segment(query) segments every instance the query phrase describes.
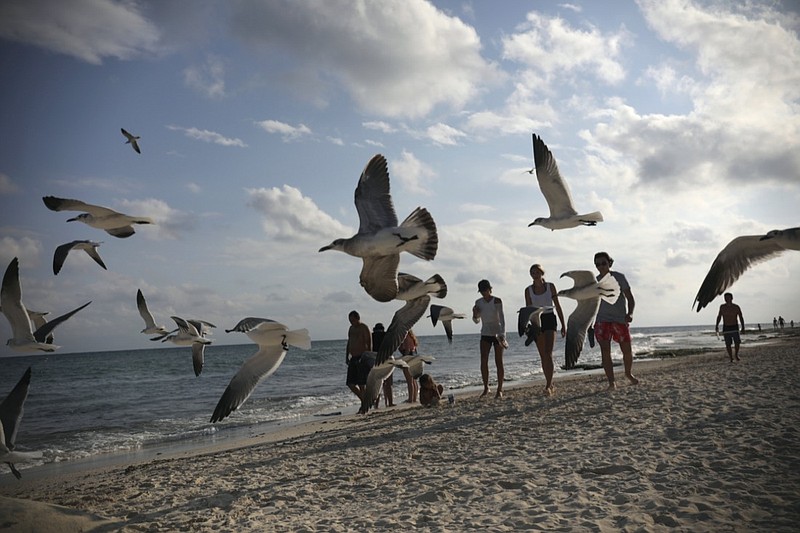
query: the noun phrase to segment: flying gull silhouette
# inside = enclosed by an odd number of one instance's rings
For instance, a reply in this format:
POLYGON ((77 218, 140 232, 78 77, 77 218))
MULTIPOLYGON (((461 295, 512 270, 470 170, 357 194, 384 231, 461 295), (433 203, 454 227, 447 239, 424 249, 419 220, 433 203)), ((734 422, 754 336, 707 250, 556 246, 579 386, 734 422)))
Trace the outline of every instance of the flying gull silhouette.
POLYGON ((398 291, 397 270, 399 263, 399 254, 404 251, 425 260, 434 260, 438 246, 438 237, 435 223, 426 208, 418 207, 399 225, 390 193, 389 176, 386 159, 378 153, 367 164, 362 173, 355 191, 355 203, 360 222, 358 233, 350 238, 339 238, 318 251, 337 250, 362 259, 363 265, 359 281, 369 295, 379 302, 387 302, 396 298, 398 291))
POLYGON ((751 235, 738 237, 729 242, 719 253, 712 264, 695 298, 697 313, 735 282, 749 267, 777 256, 788 250, 800 250, 800 227, 781 230, 773 230, 763 235, 751 235))
POLYGON ((258 351, 244 362, 238 372, 234 375, 219 401, 210 420, 212 424, 222 420, 240 407, 249 397, 258 384, 277 370, 284 359, 290 345, 306 350, 311 348, 311 341, 307 329, 290 330, 284 325, 269 319, 252 317, 242 319, 236 326, 225 332, 243 332, 254 342, 259 345, 258 351))
POLYGON ((550 217, 538 217, 528 226, 539 225, 551 230, 572 228, 582 225, 593 226, 604 219, 599 211, 586 214, 578 214, 574 207, 573 202, 568 185, 560 174, 556 161, 552 154, 541 138, 533 134, 533 148, 536 174, 540 189, 549 207, 550 217))

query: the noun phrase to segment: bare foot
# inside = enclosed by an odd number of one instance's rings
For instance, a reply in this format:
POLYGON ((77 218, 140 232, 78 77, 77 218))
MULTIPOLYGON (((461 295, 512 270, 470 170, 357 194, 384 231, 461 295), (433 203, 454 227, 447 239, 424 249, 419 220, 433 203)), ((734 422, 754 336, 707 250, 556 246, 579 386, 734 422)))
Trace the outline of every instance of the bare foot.
POLYGON ((611 391, 616 390, 617 387, 615 381, 613 381, 609 383, 608 388, 607 390, 611 391))
POLYGON ((736 359, 736 361, 740 361, 740 359, 737 354, 736 359))
POLYGON ((498 390, 495 396, 495 398, 502 398, 503 396, 503 392, 502 390, 498 390))
POLYGON ((483 392, 480 396, 480 397, 484 397, 488 395, 489 391, 490 392, 488 388, 486 390, 485 388, 483 392))
POLYGON ((632 385, 637 385, 639 384, 639 380, 634 376, 631 374, 626 376, 632 385))

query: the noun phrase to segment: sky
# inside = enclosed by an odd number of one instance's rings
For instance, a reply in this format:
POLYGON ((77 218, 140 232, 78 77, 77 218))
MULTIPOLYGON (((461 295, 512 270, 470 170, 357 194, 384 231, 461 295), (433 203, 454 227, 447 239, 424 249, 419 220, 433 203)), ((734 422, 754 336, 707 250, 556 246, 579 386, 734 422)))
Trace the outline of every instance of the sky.
MULTIPOLYGON (((239 1, 5 0, 0 10, 0 266, 18 256, 24 303, 57 316, 91 300, 92 304, 55 330, 61 352, 151 348, 134 302, 141 288, 158 323, 172 327, 171 314, 216 323, 216 344, 249 343, 245 335, 223 332, 247 316, 270 318, 293 328, 309 328, 313 340, 345 338, 349 310, 359 309, 365 324, 388 323, 402 302, 376 303, 358 284, 361 260, 335 251, 317 252, 335 238, 353 236, 359 223, 352 197, 362 169, 377 152, 387 157, 394 205, 401 221, 417 206, 428 208, 438 226, 439 253, 430 263, 403 253, 400 270, 424 279, 438 272, 448 283, 448 296, 436 302, 470 314, 480 278, 490 279, 512 330, 532 263, 539 263, 559 290, 573 285, 561 272, 593 269, 593 253, 606 250, 629 280, 636 302, 633 326, 713 325, 721 297, 696 314, 693 299, 715 256, 733 237, 800 226, 800 10, 794 1, 641 0, 637 1, 384 1, 305 0, 239 1), (579 212, 602 211, 605 221, 596 226, 554 231, 527 225, 549 211, 531 170, 531 133, 540 135, 556 158, 579 212), (49 195, 77 199, 157 221, 125 240, 68 219, 78 213, 48 211, 40 198, 49 195), (55 247, 79 238, 99 241, 107 272, 82 252, 71 254, 57 277, 51 270, 55 247), (141 156, 124 143, 120 127, 140 136, 141 156)), ((775 315, 800 321, 800 253, 788 252, 748 270, 731 288, 748 324, 770 322, 775 315)), ((417 335, 444 334, 424 317, 414 328, 417 335)), ((454 322, 455 333, 477 333, 480 327, 467 320, 454 322)), ((11 337, 8 322, 0 319, 0 338, 11 337)), ((575 302, 561 298, 567 316, 575 302)), ((13 354, 3 343, 0 355, 13 354)))

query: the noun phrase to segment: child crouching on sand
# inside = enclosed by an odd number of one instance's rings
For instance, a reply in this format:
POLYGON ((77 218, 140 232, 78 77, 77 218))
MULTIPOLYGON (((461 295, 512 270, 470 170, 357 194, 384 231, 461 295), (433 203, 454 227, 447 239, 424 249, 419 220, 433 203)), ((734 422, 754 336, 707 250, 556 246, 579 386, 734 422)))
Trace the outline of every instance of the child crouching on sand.
POLYGON ((419 379, 419 400, 421 405, 429 407, 438 405, 443 393, 443 386, 436 383, 432 377, 428 374, 423 374, 419 379))

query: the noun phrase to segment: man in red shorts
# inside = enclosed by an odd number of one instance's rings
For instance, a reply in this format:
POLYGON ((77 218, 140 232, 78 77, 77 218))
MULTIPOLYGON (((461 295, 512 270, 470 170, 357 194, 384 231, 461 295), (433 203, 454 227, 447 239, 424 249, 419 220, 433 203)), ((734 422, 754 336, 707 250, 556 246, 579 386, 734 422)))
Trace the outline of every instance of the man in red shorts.
POLYGON ((601 349, 602 364, 609 383, 609 390, 616 389, 613 365, 611 357, 611 340, 618 343, 622 352, 625 375, 631 383, 635 385, 639 383, 638 379, 632 375, 632 366, 633 358, 629 325, 632 321, 635 301, 628 282, 622 273, 609 270, 614 260, 605 252, 597 252, 594 257, 595 265, 599 273, 597 277, 598 281, 609 272, 619 283, 621 292, 617 301, 613 305, 601 300, 594 327, 594 336, 601 349))

